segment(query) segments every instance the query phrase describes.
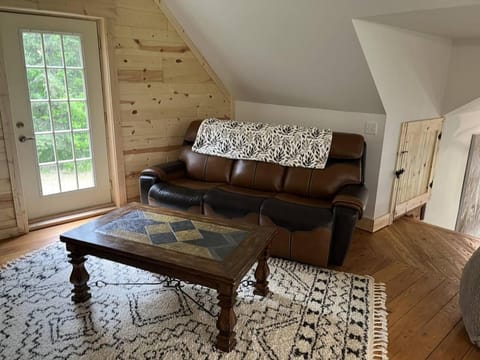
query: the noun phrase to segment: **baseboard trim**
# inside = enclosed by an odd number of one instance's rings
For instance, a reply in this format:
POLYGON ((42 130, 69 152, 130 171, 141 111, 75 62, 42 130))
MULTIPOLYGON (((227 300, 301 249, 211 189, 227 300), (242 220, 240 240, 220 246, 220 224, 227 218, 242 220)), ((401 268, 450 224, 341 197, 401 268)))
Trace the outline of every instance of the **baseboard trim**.
POLYGON ((87 209, 83 209, 78 211, 56 215, 52 217, 43 219, 37 219, 32 222, 29 226, 29 231, 32 231, 56 225, 58 225, 87 218, 102 215, 117 208, 112 204, 108 204, 101 206, 87 209))
POLYGON ((373 233, 385 227, 389 226, 391 222, 390 219, 390 214, 388 213, 384 215, 373 219, 372 219, 364 217, 358 221, 357 222, 356 227, 363 230, 373 233))

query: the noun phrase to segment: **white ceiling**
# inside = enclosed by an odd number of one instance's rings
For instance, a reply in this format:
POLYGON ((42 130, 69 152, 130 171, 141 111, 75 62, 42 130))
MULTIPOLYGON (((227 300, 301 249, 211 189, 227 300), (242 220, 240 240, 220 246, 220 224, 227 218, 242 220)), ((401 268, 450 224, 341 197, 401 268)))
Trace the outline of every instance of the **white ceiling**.
POLYGON ((415 31, 428 33, 454 39, 472 39, 480 37, 480 5, 475 5, 471 6, 467 6, 410 12, 397 14, 376 16, 367 18, 369 21, 386 24, 415 31))
MULTIPOLYGON (((164 0, 197 46, 237 100, 348 111, 375 113, 385 113, 352 24, 352 19, 406 12, 411 16, 419 11, 459 6, 480 4, 480 0, 270 0, 244 0, 240 1, 210 0, 164 0)), ((420 16, 411 22, 420 24, 424 18, 420 16)), ((449 8, 446 13, 458 10, 449 8)))

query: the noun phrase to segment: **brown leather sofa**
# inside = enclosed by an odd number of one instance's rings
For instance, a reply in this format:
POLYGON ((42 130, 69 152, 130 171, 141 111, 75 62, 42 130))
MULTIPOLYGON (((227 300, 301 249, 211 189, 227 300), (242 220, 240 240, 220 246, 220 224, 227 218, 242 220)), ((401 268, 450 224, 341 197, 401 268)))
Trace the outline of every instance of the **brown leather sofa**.
POLYGON ((270 163, 242 160, 235 160, 196 153, 190 150, 201 122, 197 121, 191 124, 184 138, 184 144, 178 161, 158 165, 142 171, 140 178, 141 203, 154 205, 217 217, 229 218, 244 222, 266 225, 274 225, 278 228, 277 235, 272 242, 271 255, 320 266, 342 265, 348 250, 357 219, 361 217, 366 204, 368 192, 364 184, 365 142, 361 135, 334 132, 328 161, 324 170, 286 167, 270 163))

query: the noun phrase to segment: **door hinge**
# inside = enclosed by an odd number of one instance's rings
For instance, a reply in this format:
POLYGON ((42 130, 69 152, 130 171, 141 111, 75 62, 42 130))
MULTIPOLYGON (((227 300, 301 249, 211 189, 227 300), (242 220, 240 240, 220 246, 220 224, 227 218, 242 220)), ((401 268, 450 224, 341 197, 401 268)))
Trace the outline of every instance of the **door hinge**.
POLYGON ((441 131, 438 135, 438 140, 441 140, 442 136, 442 132, 441 131))
POLYGON ((434 188, 433 187, 433 181, 431 181, 429 185, 430 189, 434 188))

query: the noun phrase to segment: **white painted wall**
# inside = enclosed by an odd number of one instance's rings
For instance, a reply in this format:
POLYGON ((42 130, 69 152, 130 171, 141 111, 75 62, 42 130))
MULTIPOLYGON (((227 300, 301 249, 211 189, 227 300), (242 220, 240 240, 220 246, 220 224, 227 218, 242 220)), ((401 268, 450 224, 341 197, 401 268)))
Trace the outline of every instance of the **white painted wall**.
POLYGON ((440 145, 436 174, 431 199, 427 206, 425 217, 426 222, 442 227, 454 230, 456 222, 462 189, 468 155, 472 134, 476 134, 480 133, 480 98, 446 115, 442 138, 440 145))
POLYGON ((452 53, 448 77, 447 89, 445 95, 443 107, 443 112, 448 113, 472 101, 480 96, 480 39, 466 39, 464 40, 455 40, 453 44, 452 53))
POLYGON ((355 19, 353 23, 386 112, 386 119, 383 145, 381 151, 381 158, 374 216, 379 217, 389 212, 392 186, 393 182, 400 129, 401 122, 431 118, 441 116, 442 102, 446 86, 451 50, 451 40, 439 37, 355 19))
POLYGON ((265 122, 275 124, 294 124, 313 127, 330 128, 335 131, 358 133, 363 135, 367 143, 366 168, 365 180, 369 191, 369 199, 365 213, 365 217, 369 218, 373 218, 377 184, 385 121, 385 115, 367 113, 345 112, 312 108, 296 107, 239 101, 235 102, 235 118, 240 121, 261 122, 265 122), (375 122, 377 125, 377 135, 364 135, 365 122, 375 122))
MULTIPOLYGON (((452 42, 443 38, 363 21, 355 21, 356 29, 375 82, 387 113, 386 117, 376 114, 346 112, 236 101, 236 119, 246 121, 263 121, 271 123, 293 123, 306 126, 329 127, 334 130, 359 133, 363 134, 366 120, 377 122, 378 132, 376 136, 364 135, 367 142, 367 158, 366 181, 370 191, 370 198, 366 213, 369 218, 379 217, 389 211, 391 188, 393 182, 400 127, 402 122, 441 116, 443 108, 480 95, 480 71, 475 70, 480 62, 480 43, 472 40, 452 42)), ((432 198, 427 207, 426 222, 452 229, 455 225, 470 141, 472 133, 480 132, 480 99, 446 115, 445 126, 441 143, 432 198)))
POLYGON ((444 100, 443 108, 446 113, 443 133, 439 151, 436 175, 432 192, 432 197, 427 207, 425 221, 435 225, 454 230, 456 223, 471 138, 472 134, 480 133, 480 39, 469 39, 467 40, 455 40, 453 44, 447 87, 444 100))

